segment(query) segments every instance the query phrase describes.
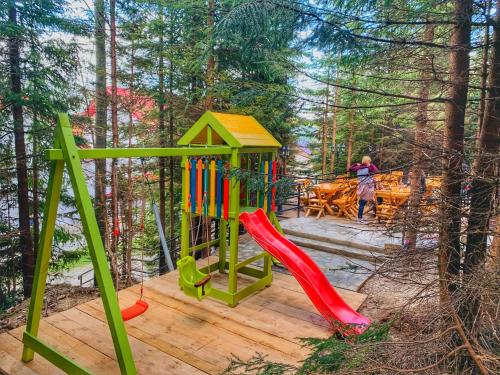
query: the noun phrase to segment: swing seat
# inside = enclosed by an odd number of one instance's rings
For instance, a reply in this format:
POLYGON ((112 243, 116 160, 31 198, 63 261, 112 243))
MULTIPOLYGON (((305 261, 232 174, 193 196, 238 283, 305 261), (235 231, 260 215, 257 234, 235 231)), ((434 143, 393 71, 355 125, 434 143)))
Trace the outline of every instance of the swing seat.
POLYGON ((177 265, 179 272, 179 285, 186 295, 195 297, 199 300, 201 300, 205 297, 210 294, 211 288, 211 276, 202 272, 197 269, 195 259, 191 256, 187 256, 177 261, 177 265))
POLYGON ((149 306, 147 302, 143 300, 139 299, 140 300, 137 300, 135 304, 131 306, 121 310, 121 313, 123 321, 127 321, 136 317, 142 314, 147 310, 149 306))

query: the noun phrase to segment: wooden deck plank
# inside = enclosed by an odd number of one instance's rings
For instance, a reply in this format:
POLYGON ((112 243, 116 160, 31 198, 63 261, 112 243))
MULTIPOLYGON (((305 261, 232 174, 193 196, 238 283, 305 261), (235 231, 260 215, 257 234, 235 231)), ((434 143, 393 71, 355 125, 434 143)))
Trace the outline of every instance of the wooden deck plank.
MULTIPOLYGON (((150 288, 147 291, 147 301, 154 301, 166 306, 202 320, 228 331, 253 341, 257 343, 282 352, 287 354, 295 358, 301 358, 305 356, 308 351, 295 342, 273 335, 267 334, 259 329, 247 325, 243 326, 239 323, 232 320, 223 319, 220 314, 210 311, 205 308, 200 308, 200 305, 206 302, 199 302, 193 299, 179 300, 158 292, 150 288)), ((138 288, 131 287, 128 291, 134 292, 136 296, 140 296, 138 288)))
MULTIPOLYGON (((22 350, 23 346, 21 341, 9 333, 0 334, 0 349, 8 354, 17 361, 18 365, 25 367, 38 374, 64 375, 64 372, 60 370, 42 357, 39 356, 35 356, 35 360, 25 363, 21 361, 22 350)), ((8 374, 18 374, 14 371, 9 371, 4 365, 4 363, 0 362, 0 369, 1 369, 8 374)))
MULTIPOLYGON (((104 354, 116 360, 114 349, 107 324, 75 308, 74 308, 46 318, 48 321, 63 331, 76 338, 89 344, 90 346, 104 354)), ((195 368, 166 354, 143 342, 132 337, 129 338, 130 343, 138 372, 146 374, 202 374, 202 372, 195 368)))
MULTIPOLYGON (((125 323, 138 371, 142 374, 219 374, 225 369, 232 353, 246 361, 258 352, 265 354, 270 360, 293 364, 304 359, 309 350, 302 347, 297 337, 326 337, 330 334, 326 322, 318 313, 293 277, 275 273, 275 279, 272 285, 247 298, 234 308, 230 308, 221 302, 208 298, 200 302, 186 295, 179 289, 176 272, 145 281, 145 298, 150 305, 146 313, 125 323)), ((119 371, 101 300, 97 299, 43 319, 40 328, 41 339, 96 374, 115 374, 119 371)), ((20 327, 0 336, 0 369, 10 374, 33 374, 63 374, 37 354, 32 362, 25 364, 19 360, 22 349, 21 337, 25 327, 20 327)), ((125 307, 135 302, 139 295, 139 284, 119 292, 120 306, 125 307)), ((358 306, 366 296, 339 290, 341 294, 351 306, 358 306)), ((213 283, 222 285, 226 282, 225 275, 213 274, 213 283)), ((250 280, 243 275, 238 281, 241 286, 248 284, 250 280)))
POLYGON ((0 373, 6 373, 11 374, 9 373, 20 375, 36 375, 37 373, 32 370, 24 365, 19 359, 20 358, 15 358, 10 355, 6 352, 0 349, 0 373))
MULTIPOLYGON (((297 358, 287 354, 243 337, 238 333, 234 333, 217 326, 211 324, 205 320, 197 318, 168 307, 159 302, 149 299, 150 307, 144 315, 126 323, 131 324, 136 323, 138 328, 151 334, 156 334, 186 351, 196 353, 205 360, 221 366, 221 371, 228 366, 227 353, 233 354, 241 358, 246 358, 248 354, 257 351, 267 353, 269 358, 275 361, 294 363, 297 358), (186 336, 185 332, 196 332, 191 336, 186 336), (206 352, 206 348, 210 348, 211 353, 206 352)), ((128 290, 120 292, 120 300, 128 304, 136 301, 137 295, 128 290)), ((86 303, 103 312, 103 308, 101 302, 95 303, 86 303)), ((241 332, 246 327, 240 327, 241 332)))
MULTIPOLYGON (((252 303, 252 295, 244 301, 233 308, 229 308, 224 304, 208 298, 201 302, 196 303, 200 309, 210 311, 219 315, 221 319, 232 320, 244 326, 250 326, 258 329, 268 334, 283 338, 296 343, 296 338, 299 332, 307 332, 309 336, 325 337, 330 334, 323 328, 302 320, 290 317, 284 320, 282 315, 257 304, 252 303)), ((172 288, 172 283, 160 277, 155 279, 155 283, 148 283, 146 288, 171 297, 184 302, 187 298, 179 288, 172 288)), ((259 292, 263 294, 271 293, 271 288, 267 288, 259 292)))
MULTIPOLYGON (((114 360, 110 357, 105 355, 83 342, 61 330, 52 324, 46 319, 41 321, 39 332, 39 336, 41 340, 69 358, 75 361, 88 370, 97 374, 120 374, 119 369, 114 360)), ((25 327, 20 327, 9 332, 17 339, 21 340, 25 327)), ((55 319, 60 314, 54 314, 55 319)))
MULTIPOLYGON (((157 349, 190 365, 208 374, 218 374, 222 372, 223 368, 205 360, 194 353, 183 349, 167 341, 163 335, 159 335, 156 333, 149 333, 144 330, 143 319, 144 318, 138 317, 126 323, 126 328, 129 335, 149 344, 157 349)), ((76 307, 81 311, 84 312, 97 318, 104 322, 105 320, 105 314, 101 309, 97 309, 88 304, 84 304, 76 307)))

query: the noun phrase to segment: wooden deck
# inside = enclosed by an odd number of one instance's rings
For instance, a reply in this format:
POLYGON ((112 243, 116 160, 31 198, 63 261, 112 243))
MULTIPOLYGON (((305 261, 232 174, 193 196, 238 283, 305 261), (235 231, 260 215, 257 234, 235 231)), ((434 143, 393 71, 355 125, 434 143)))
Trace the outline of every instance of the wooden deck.
MULTIPOLYGON (((329 334, 328 327, 293 277, 276 272, 272 286, 244 300, 234 309, 208 298, 201 302, 185 296, 179 289, 177 282, 177 271, 145 282, 145 296, 150 306, 145 314, 126 323, 128 333, 138 372, 144 374, 218 374, 226 368, 232 355, 248 360, 257 352, 266 354, 270 360, 296 364, 305 357, 308 351, 300 346, 297 337, 325 337, 329 334)), ((96 374, 120 374, 101 302, 97 299, 43 319, 40 328, 40 337, 61 352, 96 374)), ((63 373, 37 354, 32 362, 25 364, 20 361, 22 348, 21 339, 24 327, 0 335, 0 373, 15 374, 59 374, 63 373)), ((358 308, 367 296, 355 292, 339 289, 339 293, 353 308, 358 308)), ((119 298, 122 306, 128 306, 138 298, 139 285, 120 291, 119 298)), ((214 274, 214 283, 224 283, 223 277, 214 274)), ((244 285, 246 280, 242 277, 239 285, 244 285)))

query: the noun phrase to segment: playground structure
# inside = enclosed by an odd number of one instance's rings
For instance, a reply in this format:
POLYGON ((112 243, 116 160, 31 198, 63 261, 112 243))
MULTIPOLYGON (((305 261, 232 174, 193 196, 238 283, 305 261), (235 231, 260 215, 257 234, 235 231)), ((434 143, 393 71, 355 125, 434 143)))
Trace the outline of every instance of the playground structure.
MULTIPOLYGON (((301 203, 307 216, 316 213, 316 219, 327 214, 346 217, 350 219, 356 219, 358 210, 358 201, 357 192, 358 178, 341 175, 331 182, 325 182, 314 185, 307 179, 300 179, 301 193, 301 203)), ((376 216, 378 220, 392 221, 408 201, 410 194, 410 187, 402 183, 403 172, 398 171, 373 175, 376 185, 374 196, 374 202, 376 209, 376 216)), ((434 192, 440 187, 441 181, 439 177, 428 177, 426 181, 426 189, 421 198, 427 202, 422 208, 426 211, 431 212, 436 209, 436 205, 429 201, 434 192)), ((367 205, 365 211, 371 209, 367 205)))
POLYGON ((110 330, 116 358, 122 374, 133 374, 137 372, 124 322, 145 313, 150 305, 143 299, 142 286, 139 299, 130 307, 120 310, 107 259, 81 163, 81 159, 124 158, 141 158, 181 156, 182 180, 181 254, 178 263, 178 283, 185 294, 201 300, 206 297, 222 301, 233 308, 238 302, 271 284, 273 278, 271 254, 283 263, 297 279, 322 315, 330 322, 337 320, 351 327, 346 333, 360 333, 371 322, 354 311, 330 285, 320 270, 308 256, 282 236, 275 214, 276 153, 281 144, 251 116, 206 112, 178 142, 179 148, 77 149, 68 116, 61 113, 56 129, 54 148, 46 151, 51 164, 45 211, 26 329, 22 337, 24 347, 22 357, 24 362, 32 361, 36 352, 61 369, 72 374, 89 374, 90 372, 65 355, 54 349, 38 337, 43 301, 64 169, 68 171, 99 289, 106 322, 110 330), (238 244, 240 217, 250 233, 266 251, 241 261, 238 257, 238 244), (230 171, 242 169, 242 159, 246 168, 258 174, 263 186, 255 195, 241 188, 241 181, 230 171), (204 242, 198 243, 192 224, 193 218, 204 222, 203 227, 208 228, 213 220, 218 220, 218 238, 211 239, 207 230, 204 242), (206 251, 208 265, 202 268, 196 260, 196 253, 206 251), (214 274, 223 276, 226 281, 222 285, 213 283, 214 274), (271 235, 279 244, 263 239, 262 232, 271 235), (262 269, 250 266, 262 258, 264 265, 262 269), (210 248, 218 245, 218 256, 210 256, 210 248), (239 276, 246 277, 243 287, 239 288, 239 276))
POLYGON ((223 144, 230 150, 229 154, 218 159, 189 158, 184 156, 181 163, 183 169, 182 188, 181 255, 178 264, 181 277, 179 281, 181 288, 188 294, 201 299, 208 295, 213 298, 223 301, 230 306, 235 306, 241 299, 270 284, 272 280, 271 257, 265 252, 239 262, 238 257, 239 213, 247 211, 253 211, 260 207, 277 223, 274 213, 276 191, 273 184, 277 176, 276 156, 280 143, 252 117, 246 116, 206 112, 186 133, 177 143, 189 149, 217 147, 223 144), (248 170, 260 175, 264 187, 253 200, 249 192, 242 190, 240 181, 229 172, 242 168, 243 159, 248 170), (204 221, 203 232, 205 233, 210 220, 218 220, 219 238, 211 239, 205 234, 204 242, 198 243, 196 236, 191 229, 193 216, 200 218, 204 221), (209 253, 210 247, 218 244, 218 261, 210 264, 198 270, 195 264, 195 253, 204 250, 209 253), (211 286, 210 275, 214 271, 228 273, 228 289, 222 290, 211 286), (252 277, 257 281, 243 289, 238 290, 238 272, 252 277), (264 268, 261 270, 248 266, 260 259, 264 259, 264 268), (225 239, 229 231, 229 242, 225 239), (229 259, 225 256, 229 248, 229 259))

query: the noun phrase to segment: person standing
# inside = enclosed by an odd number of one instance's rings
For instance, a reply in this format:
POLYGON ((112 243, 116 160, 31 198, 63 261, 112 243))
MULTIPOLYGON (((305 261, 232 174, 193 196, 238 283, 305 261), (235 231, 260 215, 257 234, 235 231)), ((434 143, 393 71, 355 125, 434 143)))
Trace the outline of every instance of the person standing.
MULTIPOLYGON (((373 202, 374 198, 375 182, 372 175, 380 170, 371 162, 371 158, 368 156, 363 156, 361 163, 357 163, 351 166, 349 169, 350 172, 355 172, 358 178, 358 182, 357 193, 359 201, 358 216, 357 223, 364 223, 363 218, 363 214, 364 208, 367 202, 373 202)), ((375 210, 375 204, 374 207, 375 210)))

